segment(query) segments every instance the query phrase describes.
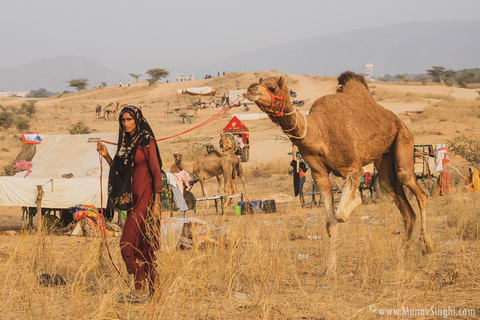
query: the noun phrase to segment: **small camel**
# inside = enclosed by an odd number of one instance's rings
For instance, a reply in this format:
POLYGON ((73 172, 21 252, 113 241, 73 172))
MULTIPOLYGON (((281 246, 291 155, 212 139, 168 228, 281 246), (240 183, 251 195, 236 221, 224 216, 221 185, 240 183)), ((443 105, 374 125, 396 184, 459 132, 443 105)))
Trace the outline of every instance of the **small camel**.
POLYGON ((315 183, 319 186, 326 210, 326 227, 330 240, 328 266, 328 271, 332 273, 336 272, 336 240, 338 224, 348 220, 351 212, 362 202, 358 191, 363 171, 363 166, 373 162, 378 171, 378 176, 381 186, 392 196, 403 217, 407 238, 411 238, 416 218, 415 212, 408 201, 403 186, 407 186, 416 197, 421 217, 421 239, 424 253, 433 252, 434 243, 427 234, 426 221, 426 195, 418 184, 414 170, 414 142, 412 134, 398 116, 376 103, 370 93, 363 76, 347 71, 338 76, 339 86, 336 93, 319 98, 313 104, 309 114, 305 116, 293 107, 291 103, 285 77, 262 79, 257 83, 250 85, 247 92, 249 100, 254 101, 259 108, 266 113, 273 122, 279 125, 299 151, 306 163, 310 166, 315 183), (331 186, 328 176, 330 171, 344 179, 341 198, 338 207, 335 211, 331 186))
MULTIPOLYGON (((111 118, 114 120, 116 120, 119 114, 119 108, 120 104, 117 102, 115 107, 114 108, 114 103, 111 103, 104 107, 104 119, 106 120, 110 120, 111 118)), ((125 104, 121 106, 123 110, 123 107, 127 106, 127 104, 125 104)))
POLYGON ((193 173, 198 177, 201 187, 203 195, 206 199, 207 195, 205 188, 205 181, 216 176, 218 185, 218 194, 222 193, 221 192, 221 180, 220 176, 223 175, 224 177, 224 192, 230 195, 234 193, 233 186, 232 176, 233 172, 233 166, 230 159, 224 156, 217 151, 213 150, 208 154, 197 158, 194 163, 193 169, 193 173))
POLYGON ((193 171, 193 164, 186 166, 182 163, 183 157, 183 155, 179 153, 175 153, 174 155, 173 153, 174 159, 174 163, 171 167, 170 172, 173 173, 177 173, 183 170, 184 170, 188 173, 192 173, 193 171))
POLYGON ((96 117, 98 120, 101 116, 101 112, 102 108, 100 104, 97 104, 95 108, 96 116, 96 117))

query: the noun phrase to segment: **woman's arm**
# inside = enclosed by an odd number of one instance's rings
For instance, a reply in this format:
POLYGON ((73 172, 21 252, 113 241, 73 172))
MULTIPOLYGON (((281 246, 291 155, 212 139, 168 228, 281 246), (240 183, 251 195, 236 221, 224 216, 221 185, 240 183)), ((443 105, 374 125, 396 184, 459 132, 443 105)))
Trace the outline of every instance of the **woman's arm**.
POLYGON ((98 153, 102 155, 110 166, 112 165, 112 159, 110 156, 106 147, 103 143, 99 142, 97 144, 97 149, 98 153))

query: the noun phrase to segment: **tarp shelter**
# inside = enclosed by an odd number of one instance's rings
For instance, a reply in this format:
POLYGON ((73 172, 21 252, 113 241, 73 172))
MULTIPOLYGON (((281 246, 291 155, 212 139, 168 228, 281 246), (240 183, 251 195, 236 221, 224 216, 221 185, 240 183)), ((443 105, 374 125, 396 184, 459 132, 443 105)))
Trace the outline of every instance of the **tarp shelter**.
POLYGON ((235 116, 233 116, 229 123, 226 126, 223 130, 224 131, 226 131, 236 133, 247 133, 249 132, 248 128, 244 125, 242 121, 241 121, 235 116))
MULTIPOLYGON (((25 177, 26 171, 19 172, 12 176, 0 176, 0 206, 15 206, 36 207, 37 185, 43 185, 44 195, 42 201, 42 208, 66 209, 77 204, 88 204, 100 208, 100 162, 99 155, 96 149, 96 145, 99 140, 103 140, 117 143, 118 133, 101 133, 81 135, 40 135, 42 140, 39 144, 35 144, 35 153, 31 161, 32 165, 30 174, 25 177), (63 177, 68 174, 73 174, 70 178, 63 177)), ((103 174, 102 178, 103 204, 106 208, 109 167, 103 158, 103 174)), ((112 158, 116 150, 116 145, 105 144, 112 158)))
POLYGON ((229 123, 227 125, 223 130, 223 132, 227 132, 231 133, 235 136, 240 134, 242 136, 244 145, 243 151, 240 153, 242 157, 242 162, 244 162, 248 161, 249 157, 249 146, 250 148, 249 139, 249 131, 247 127, 235 116, 233 116, 229 123))
POLYGON ((190 87, 192 88, 182 89, 177 89, 177 92, 182 94, 197 95, 209 96, 213 96, 216 94, 216 90, 211 87, 190 87))

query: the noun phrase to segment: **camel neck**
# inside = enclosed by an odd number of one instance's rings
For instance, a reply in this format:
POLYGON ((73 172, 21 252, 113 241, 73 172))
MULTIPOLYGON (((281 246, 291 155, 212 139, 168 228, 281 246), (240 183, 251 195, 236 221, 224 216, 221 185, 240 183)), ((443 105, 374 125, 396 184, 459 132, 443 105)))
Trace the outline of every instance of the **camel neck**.
POLYGON ((294 111, 287 111, 281 120, 280 125, 282 129, 287 136, 291 138, 299 139, 303 139, 305 137, 307 129, 307 124, 305 116, 299 112, 296 108, 292 108, 294 111))

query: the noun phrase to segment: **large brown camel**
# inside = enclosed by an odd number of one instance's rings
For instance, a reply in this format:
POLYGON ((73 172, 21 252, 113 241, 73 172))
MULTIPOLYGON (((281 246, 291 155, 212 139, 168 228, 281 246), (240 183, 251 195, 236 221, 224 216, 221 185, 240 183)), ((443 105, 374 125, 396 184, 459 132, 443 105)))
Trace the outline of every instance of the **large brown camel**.
POLYGON ((411 238, 416 218, 414 211, 407 199, 403 186, 407 186, 414 194, 420 209, 421 221, 420 235, 424 253, 432 252, 434 244, 427 234, 426 225, 426 196, 417 182, 414 170, 414 143, 413 136, 402 121, 392 112, 380 106, 374 100, 363 77, 347 70, 338 77, 339 86, 335 94, 325 96, 316 100, 307 116, 302 114, 292 106, 288 92, 285 77, 262 79, 257 83, 250 85, 248 90, 249 100, 254 101, 260 109, 266 113, 274 123, 278 124, 298 149, 306 163, 310 166, 315 183, 319 186, 326 210, 326 226, 330 241, 328 270, 334 273, 336 268, 336 240, 338 224, 347 221, 353 209, 362 202, 358 190, 363 171, 362 167, 373 162, 378 171, 378 176, 381 186, 392 196, 403 217, 407 237, 411 238), (332 191, 328 176, 330 171, 344 179, 341 198, 337 209, 335 210, 332 191))

